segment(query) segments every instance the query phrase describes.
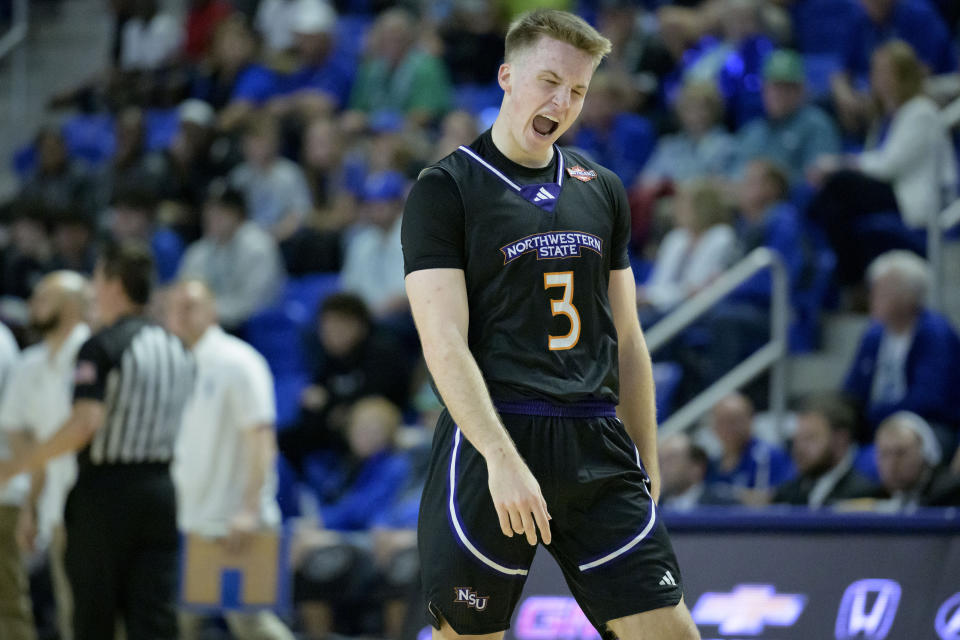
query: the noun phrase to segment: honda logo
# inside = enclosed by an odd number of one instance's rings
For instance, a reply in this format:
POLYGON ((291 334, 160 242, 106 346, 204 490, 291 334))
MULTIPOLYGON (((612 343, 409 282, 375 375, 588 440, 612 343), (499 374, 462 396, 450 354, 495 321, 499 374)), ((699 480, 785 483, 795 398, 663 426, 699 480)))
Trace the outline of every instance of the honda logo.
POLYGON ((935 621, 935 628, 938 635, 941 640, 960 640, 960 591, 948 599, 939 609, 935 621))
POLYGON ((896 616, 901 596, 901 587, 896 581, 885 579, 866 579, 855 582, 848 586, 842 599, 835 627, 835 636, 837 640, 884 640, 887 636, 896 616))
POLYGON ((739 634, 758 635, 762 633, 767 625, 773 626, 790 627, 795 623, 804 609, 807 598, 801 594, 778 594, 774 586, 766 584, 744 584, 736 586, 731 593, 707 592, 701 595, 692 612, 693 619, 698 624, 717 625, 721 634, 739 634))

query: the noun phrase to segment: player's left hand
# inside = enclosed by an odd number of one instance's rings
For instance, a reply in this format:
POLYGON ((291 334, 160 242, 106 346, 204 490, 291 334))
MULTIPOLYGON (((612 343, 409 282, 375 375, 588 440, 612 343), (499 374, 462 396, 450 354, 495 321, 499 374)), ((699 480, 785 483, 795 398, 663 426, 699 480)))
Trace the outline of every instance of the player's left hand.
POLYGON ((242 553, 251 543, 255 533, 260 529, 260 523, 258 515, 246 511, 242 511, 234 518, 231 523, 229 532, 223 542, 224 546, 229 553, 234 554, 242 553))

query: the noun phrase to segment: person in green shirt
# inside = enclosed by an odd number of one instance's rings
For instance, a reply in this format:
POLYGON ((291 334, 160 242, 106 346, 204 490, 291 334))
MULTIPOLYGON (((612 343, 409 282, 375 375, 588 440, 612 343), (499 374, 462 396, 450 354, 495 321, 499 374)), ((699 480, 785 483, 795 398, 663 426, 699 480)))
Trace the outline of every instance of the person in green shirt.
POLYGON ((441 117, 452 105, 452 89, 447 70, 440 59, 417 47, 417 24, 415 18, 403 9, 393 9, 384 12, 373 25, 370 35, 370 54, 359 68, 349 103, 350 109, 367 114, 388 110, 402 113, 409 119, 423 123, 441 117))

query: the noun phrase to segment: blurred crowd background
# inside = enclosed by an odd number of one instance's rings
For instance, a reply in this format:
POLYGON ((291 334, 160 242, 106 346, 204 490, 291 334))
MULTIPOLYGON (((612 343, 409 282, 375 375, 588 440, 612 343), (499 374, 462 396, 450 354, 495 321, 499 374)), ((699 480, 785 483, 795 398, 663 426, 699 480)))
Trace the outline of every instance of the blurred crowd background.
MULTIPOLYGON (((429 384, 404 292, 399 228, 405 195, 420 171, 492 125, 502 94, 496 83, 506 27, 519 12, 544 5, 576 11, 612 40, 613 50, 595 74, 579 122, 561 139, 616 172, 628 190, 633 224, 631 249, 641 321, 647 329, 758 247, 777 251, 789 275, 790 353, 798 355, 821 352, 825 316, 861 314, 841 386, 800 396, 786 421, 767 414, 765 378, 720 400, 698 428, 662 440, 663 507, 687 511, 703 504, 764 506, 773 503, 906 513, 918 507, 960 505, 960 344, 955 321, 928 307, 927 223, 957 198, 959 142, 946 106, 960 94, 960 4, 949 0, 498 0, 393 1, 385 0, 111 0, 113 31, 109 63, 49 97, 42 127, 7 159, 19 186, 0 208, 0 317, 22 348, 44 336, 35 285, 54 270, 91 274, 102 239, 138 240, 152 247, 159 287, 151 309, 163 322, 166 286, 186 278, 203 280, 214 294, 220 326, 254 346, 270 367, 276 406, 278 506, 293 530, 294 630, 314 638, 329 632, 401 637, 417 571, 414 527, 432 428, 441 407, 429 384)), ((772 280, 762 272, 739 286, 723 303, 655 353, 661 421, 769 339, 772 280)), ((33 550, 34 611, 42 638, 57 637, 42 544, 33 550)), ((10 343, 0 368, 16 367, 16 345, 10 343)), ((0 0, 0 25, 12 17, 12 0, 0 0)), ((56 13, 72 0, 44 0, 45 11, 56 13)), ((960 273, 947 272, 947 291, 960 287, 960 273)))

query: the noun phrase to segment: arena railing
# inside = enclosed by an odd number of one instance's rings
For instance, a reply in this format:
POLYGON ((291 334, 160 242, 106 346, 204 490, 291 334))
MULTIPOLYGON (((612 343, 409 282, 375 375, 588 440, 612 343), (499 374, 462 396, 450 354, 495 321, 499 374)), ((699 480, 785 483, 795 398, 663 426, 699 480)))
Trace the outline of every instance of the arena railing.
POLYGON ((27 70, 26 51, 23 45, 26 39, 28 30, 28 0, 12 0, 12 19, 9 27, 0 37, 0 64, 7 58, 11 56, 11 81, 9 87, 9 98, 10 112, 5 120, 4 128, 8 134, 20 125, 20 120, 24 117, 27 92, 27 70))
POLYGON ((931 273, 931 284, 928 303, 931 308, 938 311, 943 311, 945 304, 945 290, 949 284, 944 275, 944 243, 947 232, 960 223, 960 198, 958 198, 937 215, 930 217, 927 228, 927 250, 931 273))
POLYGON ((760 348, 672 414, 659 428, 663 435, 690 428, 723 397, 770 370, 769 407, 777 428, 781 428, 786 408, 789 305, 787 272, 781 258, 776 252, 765 248, 757 248, 709 285, 687 300, 645 332, 648 348, 652 354, 696 321, 711 311, 729 294, 759 272, 770 270, 772 277, 772 293, 770 305, 770 339, 760 348))

